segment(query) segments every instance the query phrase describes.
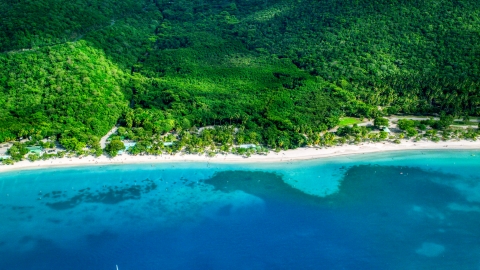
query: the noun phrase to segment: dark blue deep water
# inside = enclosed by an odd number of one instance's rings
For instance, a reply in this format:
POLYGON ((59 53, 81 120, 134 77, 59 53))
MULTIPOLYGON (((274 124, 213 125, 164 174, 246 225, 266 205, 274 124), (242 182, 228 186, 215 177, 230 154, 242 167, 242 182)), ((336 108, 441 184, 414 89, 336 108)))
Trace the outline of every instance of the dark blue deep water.
POLYGON ((405 152, 343 157, 329 159, 268 164, 229 164, 173 163, 23 171, 0 174, 0 269, 117 269, 123 270, 132 269, 480 269, 480 151, 441 151, 419 152, 405 152))

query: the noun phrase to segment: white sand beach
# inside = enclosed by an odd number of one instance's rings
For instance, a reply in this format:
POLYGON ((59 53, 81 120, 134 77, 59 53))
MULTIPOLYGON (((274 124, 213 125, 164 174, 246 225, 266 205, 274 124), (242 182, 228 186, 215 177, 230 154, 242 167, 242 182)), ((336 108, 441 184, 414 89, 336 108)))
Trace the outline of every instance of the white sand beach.
POLYGON ((344 155, 352 155, 379 152, 409 150, 445 150, 449 149, 468 150, 480 150, 480 141, 465 141, 467 140, 439 142, 425 141, 416 142, 404 140, 399 144, 389 142, 371 143, 363 143, 356 145, 351 145, 335 146, 326 148, 312 147, 307 147, 291 150, 276 152, 272 151, 265 155, 253 155, 247 158, 242 156, 231 154, 224 155, 220 154, 213 157, 209 157, 205 155, 183 154, 154 156, 146 155, 133 156, 125 154, 112 158, 104 156, 96 158, 91 156, 79 158, 59 158, 43 161, 39 161, 31 162, 27 160, 15 163, 14 165, 0 165, 0 172, 34 169, 57 167, 90 166, 100 166, 116 164, 162 163, 177 162, 197 162, 234 163, 281 162, 297 160, 301 160, 325 158, 344 155))

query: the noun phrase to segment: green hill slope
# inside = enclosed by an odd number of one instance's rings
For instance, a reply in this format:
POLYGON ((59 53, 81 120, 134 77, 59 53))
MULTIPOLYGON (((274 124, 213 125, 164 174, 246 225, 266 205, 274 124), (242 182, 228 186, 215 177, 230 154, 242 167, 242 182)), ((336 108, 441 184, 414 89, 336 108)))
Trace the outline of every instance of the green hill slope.
POLYGON ((330 1, 303 1, 299 4, 286 4, 275 6, 249 18, 249 29, 255 29, 253 37, 244 37, 245 42, 251 47, 259 46, 271 52, 293 59, 298 67, 302 68, 333 82, 347 81, 350 85, 347 89, 369 104, 384 105, 393 105, 402 111, 408 113, 421 112, 426 113, 443 111, 454 114, 478 114, 480 68, 478 60, 480 56, 480 9, 477 1, 470 0, 450 1, 397 1, 393 0, 379 1, 353 0, 330 1))
POLYGON ((3 68, 0 72, 0 116, 2 120, 0 141, 22 135, 31 127, 51 135, 84 137, 90 134, 101 135, 125 114, 131 115, 128 106, 150 112, 137 117, 135 126, 173 119, 171 128, 235 123, 263 135, 263 142, 269 142, 268 137, 324 130, 337 124, 339 117, 345 115, 373 117, 387 113, 436 113, 480 115, 479 65, 480 53, 480 9, 475 0, 437 1, 397 1, 337 0, 315 1, 250 0, 238 2, 219 0, 188 0, 102 1, 88 0, 67 2, 59 0, 13 1, 0 0, 1 19, 0 46, 2 51, 17 50, 0 56, 3 68))
POLYGON ((127 78, 123 71, 107 60, 103 52, 90 47, 83 41, 39 49, 35 51, 0 55, 0 111, 0 140, 13 139, 18 136, 37 135, 43 137, 61 134, 85 139, 87 135, 103 135, 115 124, 128 104, 122 90, 127 84, 127 78))
POLYGON ((61 43, 63 42, 77 40, 87 33, 111 24, 117 19, 122 18, 130 14, 141 12, 145 1, 129 0, 116 1, 112 0, 78 0, 74 1, 60 0, 37 0, 33 1, 25 0, 18 0, 12 1, 2 0, 0 3, 0 51, 4 51, 25 49, 61 43))

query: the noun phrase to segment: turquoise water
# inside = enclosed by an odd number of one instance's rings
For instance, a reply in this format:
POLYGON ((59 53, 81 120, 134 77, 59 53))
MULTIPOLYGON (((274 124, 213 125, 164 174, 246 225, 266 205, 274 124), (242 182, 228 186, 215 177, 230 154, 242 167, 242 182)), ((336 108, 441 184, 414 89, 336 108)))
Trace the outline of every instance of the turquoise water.
POLYGON ((480 151, 407 151, 400 152, 339 157, 328 159, 267 164, 251 164, 173 163, 35 170, 0 174, 0 269, 117 269, 172 269, 480 269, 480 151))

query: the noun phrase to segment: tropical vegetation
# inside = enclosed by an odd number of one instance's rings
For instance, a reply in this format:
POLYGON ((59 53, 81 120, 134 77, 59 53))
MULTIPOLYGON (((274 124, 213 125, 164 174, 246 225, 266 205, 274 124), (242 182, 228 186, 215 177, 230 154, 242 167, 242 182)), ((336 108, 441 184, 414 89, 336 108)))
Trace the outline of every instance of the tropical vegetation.
MULTIPOLYGON (((438 130, 444 134, 455 117, 467 118, 480 115, 480 8, 475 0, 406 1, 336 0, 315 1, 259 0, 234 1, 214 0, 102 0, 68 1, 64 0, 0 1, 0 143, 27 138, 35 143, 44 140, 57 141, 68 151, 101 154, 100 138, 116 124, 124 128, 116 136, 137 140, 134 153, 162 150, 164 138, 169 134, 175 137, 175 143, 167 149, 180 149, 182 145, 194 153, 214 144, 252 143, 276 149, 294 148, 314 142, 333 142, 326 131, 338 125, 343 117, 378 118, 391 114, 442 115, 443 119, 433 129, 421 130, 430 123, 404 123, 414 137, 413 127, 421 131, 438 130)), ((364 130, 346 125, 338 131, 353 140, 366 135, 364 130)))

